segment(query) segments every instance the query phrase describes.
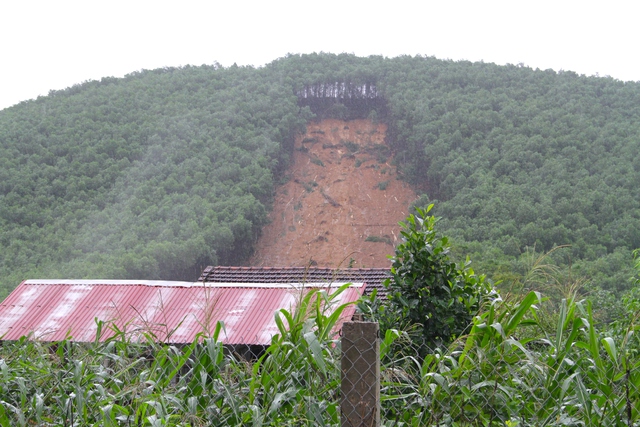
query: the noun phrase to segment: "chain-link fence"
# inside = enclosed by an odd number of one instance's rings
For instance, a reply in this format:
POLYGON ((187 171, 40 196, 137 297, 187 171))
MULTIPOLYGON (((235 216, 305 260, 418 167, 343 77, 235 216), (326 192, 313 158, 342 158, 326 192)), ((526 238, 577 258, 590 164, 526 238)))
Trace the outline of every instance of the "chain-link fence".
POLYGON ((350 322, 343 324, 341 344, 342 351, 341 357, 341 426, 380 426, 380 345, 378 324, 373 322, 350 322))

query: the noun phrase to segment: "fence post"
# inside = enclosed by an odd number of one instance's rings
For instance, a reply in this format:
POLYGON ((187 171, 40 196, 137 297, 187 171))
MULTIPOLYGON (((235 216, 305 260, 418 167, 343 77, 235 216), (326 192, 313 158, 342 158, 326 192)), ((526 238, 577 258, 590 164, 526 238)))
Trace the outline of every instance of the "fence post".
POLYGON ((345 322, 342 327, 341 390, 341 427, 380 427, 380 358, 379 325, 375 322, 345 322))

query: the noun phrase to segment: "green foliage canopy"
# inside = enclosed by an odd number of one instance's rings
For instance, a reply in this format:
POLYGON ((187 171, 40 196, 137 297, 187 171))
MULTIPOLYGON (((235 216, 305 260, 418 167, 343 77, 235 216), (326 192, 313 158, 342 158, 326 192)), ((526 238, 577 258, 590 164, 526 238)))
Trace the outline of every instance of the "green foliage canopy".
POLYGON ((292 138, 313 115, 307 107, 300 107, 296 94, 305 87, 339 87, 335 82, 347 82, 355 87, 375 83, 376 94, 386 101, 384 112, 371 111, 370 117, 384 117, 389 126, 388 138, 404 178, 425 193, 422 200, 436 201, 441 228, 461 251, 471 253, 485 270, 497 272, 496 279, 518 268, 518 258, 530 247, 543 252, 568 243, 571 249, 554 252, 555 261, 607 289, 625 289, 631 269, 631 250, 640 247, 640 157, 636 155, 640 134, 640 87, 638 83, 509 65, 445 61, 429 57, 359 58, 350 54, 289 55, 261 68, 206 66, 145 70, 123 77, 86 82, 0 111, 0 295, 28 277, 193 279, 205 264, 242 262, 248 255, 272 204, 273 184, 281 179, 292 149, 292 138))
POLYGON ((428 214, 434 205, 430 205, 426 209, 416 208, 416 214, 411 214, 402 225, 402 242, 397 246, 391 270, 392 276, 386 283, 389 292, 387 313, 392 313, 410 325, 421 325, 421 334, 416 339, 422 355, 438 346, 446 345, 469 328, 473 316, 477 314, 482 304, 494 294, 492 286, 485 276, 475 274, 468 261, 461 267, 450 259, 449 246, 447 237, 438 235, 435 228, 437 218, 428 214))
POLYGON ((264 223, 272 200, 274 177, 285 167, 292 138, 306 122, 305 113, 299 114, 295 96, 287 89, 265 83, 255 69, 204 67, 144 71, 119 79, 88 82, 0 112, 0 288, 9 288, 30 277, 50 277, 194 280, 205 265, 245 260, 264 223))

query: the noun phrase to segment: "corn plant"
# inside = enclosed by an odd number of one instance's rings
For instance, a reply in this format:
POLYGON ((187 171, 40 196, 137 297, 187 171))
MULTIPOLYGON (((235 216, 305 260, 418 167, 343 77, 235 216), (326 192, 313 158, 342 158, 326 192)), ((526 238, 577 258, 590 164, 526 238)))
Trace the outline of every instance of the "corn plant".
POLYGON ((590 302, 566 300, 562 302, 554 336, 546 334, 540 324, 538 305, 543 302, 540 294, 531 292, 517 304, 503 306, 498 299, 482 314, 475 318, 470 333, 456 342, 447 350, 428 354, 422 363, 413 358, 413 364, 385 365, 383 399, 387 425, 514 426, 630 426, 640 422, 640 360, 629 358, 628 339, 601 334, 595 327, 590 302), (518 338, 522 328, 535 328, 539 333, 536 338, 518 338))
POLYGON ((342 313, 348 304, 335 307, 335 298, 347 288, 348 283, 330 294, 325 290, 312 290, 302 296, 293 313, 283 309, 276 313, 275 320, 280 333, 273 338, 272 344, 253 367, 253 379, 250 385, 249 399, 252 404, 252 410, 244 421, 259 425, 330 425, 337 425, 339 421, 339 401, 340 377, 339 342, 336 329, 342 313))

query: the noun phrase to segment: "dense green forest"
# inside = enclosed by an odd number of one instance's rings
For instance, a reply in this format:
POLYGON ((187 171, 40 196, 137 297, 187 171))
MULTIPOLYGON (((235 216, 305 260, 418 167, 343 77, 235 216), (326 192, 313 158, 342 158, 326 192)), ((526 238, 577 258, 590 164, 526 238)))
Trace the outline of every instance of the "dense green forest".
POLYGON ((241 264, 248 256, 271 207, 274 185, 283 179, 294 137, 313 117, 363 115, 388 122, 389 136, 402 176, 423 194, 420 203, 435 202, 434 213, 442 218, 440 226, 461 253, 471 253, 480 269, 504 283, 517 283, 534 255, 568 244, 549 256, 565 275, 578 278, 589 290, 624 290, 632 273, 632 249, 640 247, 640 156, 636 155, 640 141, 640 83, 509 65, 445 61, 429 57, 359 58, 352 55, 313 54, 287 56, 260 68, 215 65, 139 71, 125 77, 86 82, 0 111, 0 298, 25 278, 117 278, 193 280, 206 264, 241 264), (367 88, 364 101, 342 98, 343 88, 367 88), (331 86, 339 91, 309 92, 309 88, 331 86), (302 102, 301 93, 312 93, 318 102, 302 102), (331 107, 320 111, 313 105, 326 106, 331 97, 331 107))

